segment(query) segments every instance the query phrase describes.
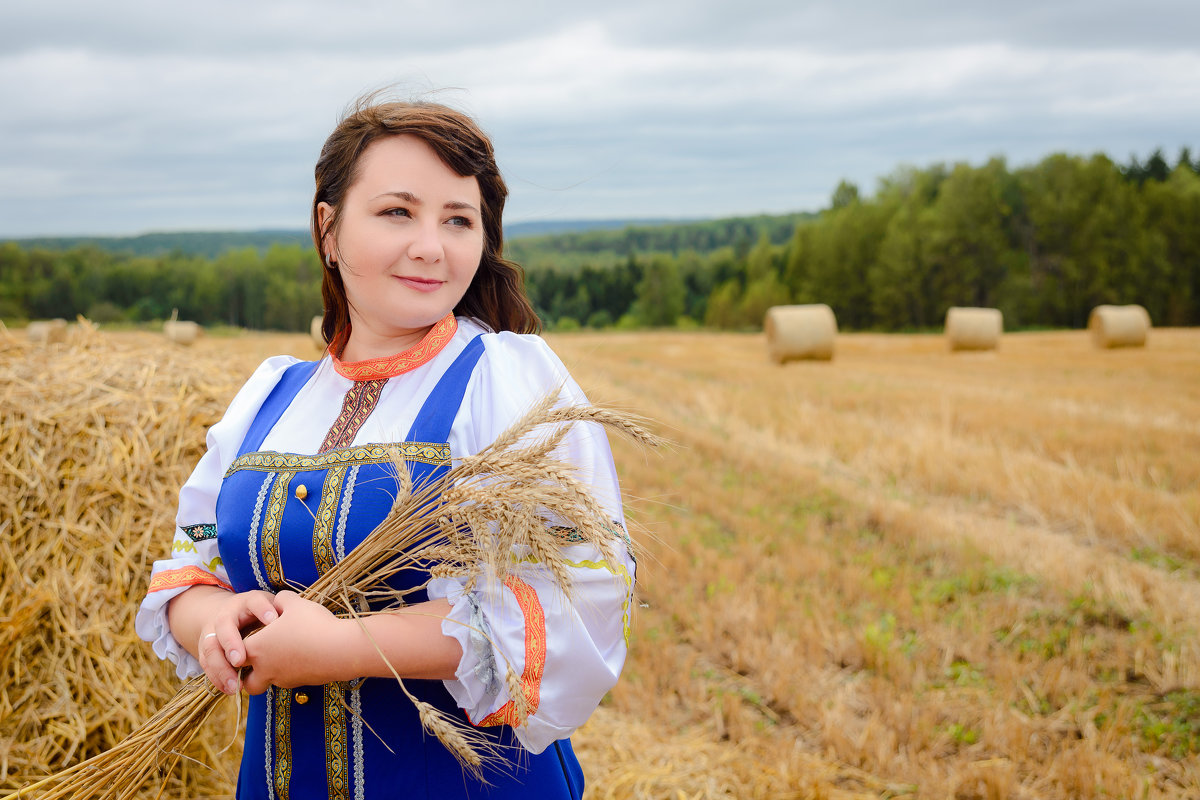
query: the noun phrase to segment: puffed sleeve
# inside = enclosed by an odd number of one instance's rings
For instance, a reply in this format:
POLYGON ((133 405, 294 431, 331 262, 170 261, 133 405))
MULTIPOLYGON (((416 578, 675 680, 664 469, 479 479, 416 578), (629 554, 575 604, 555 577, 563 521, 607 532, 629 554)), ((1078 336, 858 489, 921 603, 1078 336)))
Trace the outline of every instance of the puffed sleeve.
MULTIPOLYGON (((441 630, 461 642, 463 655, 454 679, 444 685, 476 726, 512 724, 516 737, 527 750, 537 754, 584 723, 616 682, 626 658, 636 565, 625 532, 619 488, 606 434, 598 425, 576 424, 561 445, 594 497, 608 510, 614 541, 609 553, 571 538, 571 531, 558 530, 569 563, 572 582, 570 599, 545 568, 528 564, 502 582, 481 580, 468 592, 462 579, 438 577, 427 587, 430 598, 446 598, 453 607, 441 630), (523 725, 517 726, 517 712, 505 677, 509 671, 516 676, 529 713, 523 725)), ((559 388, 562 403, 584 403, 587 399, 556 356, 540 337, 504 333, 485 336, 485 354, 469 386, 451 438, 452 452, 473 453, 487 445, 545 394, 559 388)))
POLYGON ((135 616, 135 630, 139 637, 150 642, 156 655, 174 663, 179 678, 188 678, 202 673, 199 662, 179 644, 170 631, 167 618, 167 606, 171 599, 194 585, 212 585, 232 590, 229 579, 218 552, 216 517, 216 501, 225 471, 232 462, 257 411, 286 368, 298 360, 289 356, 278 356, 263 362, 237 394, 220 421, 210 428, 206 437, 206 451, 180 490, 175 529, 169 559, 154 561, 148 591, 135 616))

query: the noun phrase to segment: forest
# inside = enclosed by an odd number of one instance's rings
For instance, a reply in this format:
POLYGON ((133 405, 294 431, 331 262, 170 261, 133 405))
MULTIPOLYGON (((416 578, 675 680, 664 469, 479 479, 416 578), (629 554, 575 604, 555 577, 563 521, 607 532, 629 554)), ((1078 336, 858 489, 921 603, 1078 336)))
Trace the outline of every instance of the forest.
MULTIPOLYGON (((699 327, 752 331, 761 326, 765 311, 773 305, 818 302, 831 305, 842 329, 892 331, 936 330, 950 306, 987 306, 1002 309, 1006 329, 1082 327, 1095 304, 1136 302, 1147 308, 1155 325, 1200 325, 1200 160, 1184 148, 1172 165, 1160 150, 1122 165, 1103 155, 1053 154, 1032 165, 1012 168, 999 156, 979 166, 962 163, 900 168, 880 180, 873 195, 842 181, 820 213, 748 217, 688 223, 661 223, 509 238, 506 255, 525 266, 528 292, 549 329, 699 327)), ((150 323, 177 314, 205 325, 303 331, 320 308, 321 268, 311 248, 292 236, 260 237, 218 253, 112 251, 93 242, 8 241, 0 245, 0 318, 10 325, 25 320, 83 315, 98 323, 150 323)))

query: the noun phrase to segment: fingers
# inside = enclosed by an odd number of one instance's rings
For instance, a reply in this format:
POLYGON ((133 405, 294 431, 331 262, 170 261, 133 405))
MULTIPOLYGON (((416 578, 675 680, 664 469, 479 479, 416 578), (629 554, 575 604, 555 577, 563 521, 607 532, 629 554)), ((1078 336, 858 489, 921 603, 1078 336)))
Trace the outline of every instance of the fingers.
POLYGON ((241 683, 238 670, 247 664, 246 647, 242 631, 248 627, 264 626, 278 619, 280 609, 276 607, 274 596, 267 592, 254 591, 234 595, 231 600, 214 618, 211 628, 205 625, 196 651, 206 674, 216 687, 227 694, 236 694, 241 683))
MULTIPOLYGON (((210 681, 220 690, 229 695, 235 694, 238 690, 239 682, 237 672, 228 657, 220 634, 214 630, 202 633, 197 649, 200 663, 210 681)), ((237 639, 239 649, 241 640, 239 635, 237 639)))
POLYGON ((270 681, 260 678, 252 668, 244 672, 243 688, 250 695, 260 695, 267 691, 271 685, 270 681))

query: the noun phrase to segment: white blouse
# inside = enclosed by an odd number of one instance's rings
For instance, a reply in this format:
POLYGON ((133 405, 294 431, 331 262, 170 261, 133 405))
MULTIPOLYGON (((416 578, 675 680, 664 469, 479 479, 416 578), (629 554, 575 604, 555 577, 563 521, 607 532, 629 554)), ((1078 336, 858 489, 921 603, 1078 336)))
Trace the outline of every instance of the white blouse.
MULTIPOLYGON (((443 683, 474 724, 514 724, 513 704, 503 677, 508 667, 520 678, 530 714, 513 732, 525 748, 537 754, 584 723, 619 676, 626 655, 635 565, 625 541, 617 541, 615 562, 590 544, 568 544, 565 551, 572 565, 573 597, 568 600, 550 576, 534 567, 521 571, 517 584, 481 581, 468 593, 461 578, 437 578, 428 585, 429 599, 447 599, 453 607, 441 630, 461 643, 463 654, 454 679, 443 683)), ((484 351, 470 379, 448 440, 455 459, 481 451, 546 394, 560 388, 562 403, 586 403, 586 398, 556 355, 539 336, 490 332, 474 319, 461 318, 451 340, 430 361, 386 380, 376 406, 349 445, 402 442, 434 385, 471 339, 483 333, 484 351)), ((229 586, 215 538, 216 502, 221 483, 263 401, 295 357, 279 356, 265 360, 236 395, 222 419, 207 432, 207 451, 181 489, 171 558, 154 562, 149 591, 135 618, 137 635, 152 643, 156 654, 175 663, 181 679, 203 673, 199 663, 174 639, 167 622, 167 605, 172 598, 199 582, 229 586)), ((339 374, 327 354, 258 449, 314 455, 341 411, 343 398, 355 382, 339 374)), ((597 424, 576 424, 565 439, 561 449, 623 532, 624 522, 619 487, 606 435, 597 424)))

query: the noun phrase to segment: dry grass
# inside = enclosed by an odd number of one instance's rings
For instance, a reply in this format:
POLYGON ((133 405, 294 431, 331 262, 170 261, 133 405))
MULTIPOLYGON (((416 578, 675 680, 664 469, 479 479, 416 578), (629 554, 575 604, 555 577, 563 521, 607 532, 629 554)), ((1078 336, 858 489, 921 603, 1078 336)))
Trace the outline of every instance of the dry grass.
MULTIPOLYGON (((1007 335, 996 353, 950 354, 937 336, 841 336, 834 363, 769 364, 763 336, 684 334, 558 336, 551 341, 592 396, 659 420, 677 447, 666 455, 647 455, 616 441, 619 469, 636 520, 645 526, 639 575, 643 602, 628 671, 608 701, 575 739, 595 798, 841 797, 1193 797, 1200 791, 1200 671, 1194 623, 1200 615, 1200 331, 1154 330, 1146 350, 1095 351, 1083 332, 1007 335)), ((131 619, 152 559, 167 551, 174 491, 199 453, 202 436, 240 380, 266 355, 290 350, 309 359, 317 353, 305 336, 204 339, 188 351, 158 346, 150 335, 103 336, 37 351, 0 335, 0 560, 0 767, 3 787, 88 755, 165 701, 176 683, 131 634, 131 619)), ((198 756, 219 767, 216 776, 182 761, 171 796, 224 796, 237 754, 214 755, 234 732, 231 719, 213 727, 198 756)))
MULTIPOLYGON (((848 786, 846 768, 872 777, 860 787, 868 796, 975 797, 1192 797, 1200 790, 1200 651, 1195 634, 1200 600, 1200 330, 1155 330, 1146 350, 1097 351, 1083 332, 1009 335, 994 354, 950 354, 940 336, 841 336, 833 364, 770 365, 763 336, 693 334, 560 336, 552 342, 595 399, 623 404, 667 423, 680 448, 675 459, 617 453, 625 487, 654 538, 639 572, 644 602, 632 661, 606 712, 649 722, 668 737, 696 737, 727 752, 754 750, 732 791, 686 782, 686 796, 810 796, 825 791, 779 775, 801 755, 821 760, 833 774, 821 786, 848 786)), ((662 789, 630 796, 668 796, 662 789)))

